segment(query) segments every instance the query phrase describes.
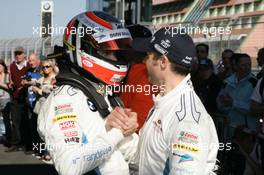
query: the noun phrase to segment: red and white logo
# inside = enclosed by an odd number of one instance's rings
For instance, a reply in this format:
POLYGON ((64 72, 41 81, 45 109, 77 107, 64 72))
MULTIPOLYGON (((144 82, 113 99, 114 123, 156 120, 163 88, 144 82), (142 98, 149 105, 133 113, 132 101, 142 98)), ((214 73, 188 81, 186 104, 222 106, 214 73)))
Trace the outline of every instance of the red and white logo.
POLYGON ((67 122, 63 122, 59 124, 60 129, 63 130, 70 129, 71 128, 75 128, 75 121, 65 121, 67 122))
POLYGON ((84 66, 89 67, 93 67, 93 63, 85 59, 83 59, 82 62, 84 66))
POLYGON ((71 131, 69 132, 64 132, 64 136, 69 137, 73 137, 78 136, 78 131, 71 131))

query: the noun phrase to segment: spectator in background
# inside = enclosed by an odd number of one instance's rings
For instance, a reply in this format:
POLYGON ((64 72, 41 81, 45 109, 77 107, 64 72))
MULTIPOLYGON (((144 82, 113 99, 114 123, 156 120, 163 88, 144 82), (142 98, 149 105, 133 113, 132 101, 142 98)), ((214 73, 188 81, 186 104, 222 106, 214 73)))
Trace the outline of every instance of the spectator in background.
POLYGON ((233 71, 233 67, 232 63, 233 64, 231 59, 233 55, 234 54, 232 50, 228 49, 227 49, 222 52, 222 57, 221 62, 222 60, 222 65, 220 65, 220 70, 219 68, 218 73, 217 75, 219 79, 223 80, 232 75, 233 71))
POLYGON ((25 143, 28 143, 28 119, 26 103, 26 99, 22 84, 21 85, 22 80, 21 78, 25 75, 29 68, 29 66, 26 59, 26 56, 22 47, 17 47, 14 52, 15 58, 15 60, 11 63, 10 68, 10 82, 9 86, 12 90, 13 89, 11 105, 11 118, 14 126, 14 130, 12 132, 12 146, 5 151, 7 152, 18 151, 19 146, 24 146, 25 143))
POLYGON ((209 47, 208 45, 203 43, 200 43, 196 45, 196 57, 195 57, 193 61, 192 59, 192 80, 194 83, 195 78, 194 78, 197 72, 199 65, 200 60, 205 59, 209 58, 208 57, 209 51, 209 47))
POLYGON ((41 66, 43 77, 42 77, 38 80, 37 81, 36 85, 33 85, 32 88, 33 92, 38 95, 38 98, 36 104, 34 108, 34 112, 37 114, 38 114, 41 107, 44 102, 53 89, 56 81, 55 78, 58 72, 58 69, 56 65, 54 60, 44 60, 41 65, 41 66))
POLYGON ((0 60, 0 112, 2 113, 4 125, 5 127, 5 135, 6 139, 4 145, 8 147, 10 146, 11 140, 11 130, 10 111, 10 98, 8 85, 9 81, 9 78, 8 69, 4 61, 2 60, 0 60))
MULTIPOLYGON (((264 171, 263 170, 262 162, 263 158, 262 142, 258 137, 256 140, 256 135, 249 130, 245 128, 241 127, 237 127, 235 130, 234 137, 234 142, 235 144, 233 148, 236 148, 236 144, 240 155, 243 157, 239 157, 239 160, 235 163, 236 167, 232 167, 235 168, 237 174, 250 175, 263 175, 264 171)), ((235 156, 238 157, 238 154, 237 152, 235 156)), ((231 160, 235 158, 230 158, 231 160)))
POLYGON ((257 60, 258 64, 261 68, 261 71, 257 74, 257 78, 259 79, 263 77, 264 77, 264 48, 261 48, 258 52, 257 56, 257 60))
POLYGON ((201 59, 206 59, 208 58, 209 50, 209 46, 207 44, 203 43, 200 43, 196 45, 196 55, 198 59, 198 61, 203 60, 201 59))
POLYGON ((191 79, 193 83, 194 87, 198 87, 202 86, 200 85, 201 81, 202 81, 200 76, 198 75, 199 65, 200 61, 204 59, 208 59, 209 50, 209 46, 208 45, 203 43, 200 43, 196 45, 196 59, 195 57, 193 61, 192 59, 191 77, 191 79))
MULTIPOLYGON (((124 103, 124 106, 131 109, 137 113, 139 128, 138 126, 138 130, 142 127, 149 112, 151 108, 154 104, 152 97, 152 91, 148 92, 141 91, 143 92, 122 92, 120 93, 120 97, 124 103)), ((129 60, 127 60, 131 63, 131 67, 129 71, 124 85, 127 86, 132 86, 136 88, 139 85, 144 88, 146 86, 150 86, 150 84, 148 80, 148 75, 145 63, 143 63, 144 58, 148 55, 146 53, 134 52, 128 56, 129 60)), ((152 35, 151 31, 147 28, 143 26, 139 25, 133 25, 127 27, 129 30, 133 39, 136 41, 138 37, 139 38, 150 38, 152 35)))
MULTIPOLYGON (((259 117, 260 118, 264 119, 264 78, 261 78, 258 82, 252 94, 251 99, 252 100, 251 103, 251 109, 252 113, 259 117)), ((262 131, 264 135, 264 126, 262 127, 263 131, 262 131)))
POLYGON ((206 109, 209 113, 213 113, 217 112, 217 108, 216 99, 218 94, 220 90, 222 85, 222 81, 214 74, 213 69, 213 62, 209 59, 202 59, 199 64, 198 75, 201 80, 201 81, 199 84, 199 86, 194 86, 195 91, 200 98, 204 105, 206 109))
MULTIPOLYGON (((34 109, 34 113, 39 114, 39 112, 43 104, 48 96, 54 88, 55 82, 55 77, 58 73, 58 69, 55 63, 55 60, 43 60, 41 66, 43 76, 38 80, 37 81, 36 85, 33 85, 32 88, 33 92, 38 95, 37 101, 35 106, 34 109)), ((45 152, 40 153, 42 157, 40 157, 44 160, 49 161, 51 160, 51 158, 47 151, 43 151, 45 152)))
POLYGON ((22 80, 22 84, 27 90, 27 102, 28 112, 30 123, 29 121, 30 127, 30 136, 29 143, 27 143, 25 153, 27 154, 31 154, 33 145, 35 145, 40 142, 40 138, 37 131, 37 113, 36 115, 33 111, 36 101, 36 95, 33 91, 32 88, 34 84, 35 86, 37 81, 40 77, 41 79, 40 66, 40 60, 38 56, 34 53, 32 53, 29 57, 28 61, 30 68, 26 74, 25 79, 22 80))
MULTIPOLYGON (((217 101, 219 110, 228 116, 231 126, 243 125, 248 128, 255 131, 257 128, 257 118, 251 115, 250 110, 250 97, 252 93, 257 81, 255 77, 251 72, 251 60, 249 55, 245 54, 238 54, 235 61, 236 68, 236 72, 234 73, 224 81, 225 83, 218 96, 217 101)), ((229 134, 232 134, 229 136, 233 136, 233 131, 231 130, 229 134)))

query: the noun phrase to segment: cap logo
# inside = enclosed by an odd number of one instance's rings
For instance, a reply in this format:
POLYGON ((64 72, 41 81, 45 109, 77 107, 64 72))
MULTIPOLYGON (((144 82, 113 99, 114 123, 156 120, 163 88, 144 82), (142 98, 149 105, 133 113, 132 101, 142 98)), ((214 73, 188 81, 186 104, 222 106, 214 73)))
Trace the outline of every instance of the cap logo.
POLYGON ((192 57, 187 56, 181 61, 186 64, 191 64, 192 58, 192 57))
POLYGON ((158 44, 154 44, 154 48, 161 54, 163 55, 167 55, 168 51, 163 48, 159 45, 158 44))
POLYGON ((153 36, 150 42, 152 43, 155 39, 155 37, 153 36))
POLYGON ((169 40, 167 39, 165 40, 161 40, 161 45, 165 48, 169 48, 171 45, 169 40))

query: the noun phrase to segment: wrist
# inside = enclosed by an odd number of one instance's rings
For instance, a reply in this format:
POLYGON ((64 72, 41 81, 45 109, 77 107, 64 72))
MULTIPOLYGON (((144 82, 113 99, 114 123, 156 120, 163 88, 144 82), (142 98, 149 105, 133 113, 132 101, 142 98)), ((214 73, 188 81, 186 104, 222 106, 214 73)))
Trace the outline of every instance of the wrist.
POLYGON ((113 128, 107 132, 107 136, 105 137, 104 137, 107 141, 109 143, 114 147, 124 138, 124 136, 121 130, 116 128, 113 128))

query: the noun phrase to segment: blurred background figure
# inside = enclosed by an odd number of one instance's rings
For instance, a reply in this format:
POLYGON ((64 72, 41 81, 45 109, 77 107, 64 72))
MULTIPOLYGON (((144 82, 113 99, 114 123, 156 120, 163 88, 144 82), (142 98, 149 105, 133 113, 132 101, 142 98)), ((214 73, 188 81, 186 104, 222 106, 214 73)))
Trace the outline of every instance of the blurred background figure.
MULTIPOLYGON (((200 60, 204 59, 208 59, 209 50, 209 46, 207 44, 203 43, 200 43, 196 45, 196 57, 193 61, 192 59, 192 82, 194 82, 196 78, 195 78, 197 70, 198 70, 200 60)), ((198 79, 197 81, 199 81, 198 79)))
POLYGON ((200 43, 196 45, 196 55, 198 59, 198 61, 203 60, 201 59, 206 59, 208 58, 209 50, 209 46, 207 44, 203 43, 200 43))
POLYGON ((220 90, 222 85, 222 81, 214 74, 213 68, 213 64, 212 60, 208 59, 202 59, 199 64, 198 73, 197 71, 200 80, 201 80, 198 84, 194 84, 194 87, 195 91, 200 98, 204 105, 206 109, 209 113, 213 113, 217 112, 217 108, 216 99, 218 94, 220 90))
POLYGON ((33 85, 36 85, 37 80, 42 77, 41 73, 40 72, 40 60, 37 54, 33 53, 29 56, 28 61, 29 67, 30 67, 21 83, 25 89, 27 93, 26 99, 28 111, 29 125, 29 136, 30 138, 28 144, 27 142, 25 153, 28 154, 32 154, 33 152, 32 147, 33 149, 33 145, 35 145, 40 142, 40 139, 37 130, 37 115, 33 111, 36 101, 36 95, 33 91, 32 89, 33 85))
MULTIPOLYGON (((224 84, 217 98, 218 108, 220 111, 228 116, 230 126, 235 127, 239 125, 242 125, 251 130, 256 131, 257 127, 257 118, 250 113, 250 98, 257 81, 255 77, 251 72, 251 60, 249 55, 245 54, 238 54, 235 61, 236 72, 229 77, 224 80, 224 84)), ((233 132, 230 130, 230 136, 233 136, 233 132)))
MULTIPOLYGON (((144 91, 138 92, 135 91, 131 92, 122 92, 120 93, 120 97, 122 100, 126 108, 130 108, 134 111, 137 112, 138 120, 139 125, 138 130, 142 127, 149 112, 154 103, 152 99, 152 95, 153 93, 150 88, 148 88, 149 92, 144 91)), ((147 54, 146 53, 136 52, 132 51, 128 56, 127 54, 128 61, 131 65, 127 76, 125 81, 124 86, 132 86, 136 89, 137 86, 141 86, 144 89, 144 87, 151 86, 148 79, 148 75, 145 63, 144 62, 144 58, 145 58, 147 54)), ((151 31, 148 28, 141 25, 130 25, 132 26, 127 26, 130 32, 133 39, 134 39, 134 43, 132 44, 137 44, 137 38, 150 38, 152 35, 151 31)))
POLYGON ((264 133, 264 127, 263 123, 264 115, 264 78, 262 77, 263 78, 259 79, 257 84, 252 94, 251 99, 251 112, 259 118, 262 126, 261 125, 260 131, 263 135, 264 133))
POLYGON ((192 82, 194 87, 198 87, 202 86, 200 84, 202 80, 201 79, 201 78, 198 73, 199 68, 199 64, 201 60, 206 59, 208 59, 209 47, 208 45, 203 43, 200 43, 196 45, 196 56, 194 60, 192 60, 191 77, 192 82))
POLYGON ((51 59, 42 61, 41 67, 43 76, 38 81, 37 79, 36 85, 33 85, 32 88, 33 92, 37 94, 38 96, 36 104, 34 108, 34 112, 37 114, 38 114, 42 105, 45 101, 48 96, 54 88, 55 82, 56 82, 55 78, 58 73, 58 69, 54 60, 49 60, 51 59))
POLYGON ((28 129, 28 119, 26 101, 26 93, 23 88, 23 85, 21 84, 22 80, 29 68, 24 50, 22 47, 17 47, 14 51, 15 60, 11 63, 10 68, 10 79, 9 88, 13 90, 11 94, 12 98, 10 107, 11 113, 11 117, 13 125, 14 126, 12 132, 12 140, 11 147, 6 150, 6 152, 10 152, 19 150, 20 148, 25 146, 25 143, 28 143, 29 136, 28 129))
MULTIPOLYGON (((37 115, 38 115, 40 110, 49 94, 51 93, 55 86, 55 81, 56 83, 55 77, 58 73, 58 68, 56 65, 55 60, 54 60, 48 59, 50 60, 43 60, 41 64, 41 73, 44 76, 37 80, 36 84, 32 86, 33 93, 34 92, 37 96, 37 101, 34 107, 34 108, 33 112, 37 115)), ((42 157, 41 158, 42 160, 49 161, 51 160, 51 158, 47 151, 37 152, 37 154, 42 157)), ((41 142, 41 140, 37 132, 36 138, 39 143, 41 142)), ((34 125, 35 129, 37 130, 37 126, 38 125, 34 125)), ((37 124, 37 119, 36 119, 35 123, 36 124, 37 124)))
POLYGON ((10 147, 11 139, 11 129, 10 110, 10 98, 8 85, 9 81, 9 78, 8 69, 4 61, 2 60, 0 60, 0 111, 3 118, 3 120, 5 128, 5 138, 4 145, 8 147, 10 147))
POLYGON ((233 166, 233 168, 234 174, 251 175, 263 175, 264 172, 262 168, 262 162, 263 152, 260 138, 256 137, 255 133, 248 129, 243 127, 236 127, 235 129, 233 143, 233 149, 229 152, 234 156, 230 156, 228 160, 224 163, 229 164, 228 166, 233 166))
POLYGON ((218 69, 218 73, 217 75, 219 79, 223 80, 230 76, 233 72, 233 64, 231 59, 233 55, 234 54, 232 50, 228 49, 227 49, 222 52, 221 64, 219 68, 218 69))
POLYGON ((261 69, 259 73, 257 75, 258 80, 259 79, 263 77, 264 77, 264 48, 262 48, 258 51, 257 58, 258 66, 262 68, 261 69))

